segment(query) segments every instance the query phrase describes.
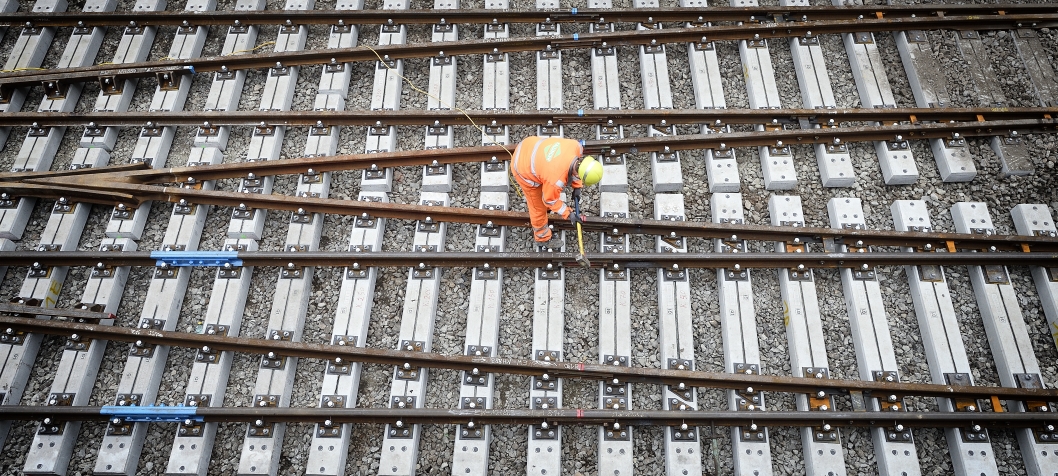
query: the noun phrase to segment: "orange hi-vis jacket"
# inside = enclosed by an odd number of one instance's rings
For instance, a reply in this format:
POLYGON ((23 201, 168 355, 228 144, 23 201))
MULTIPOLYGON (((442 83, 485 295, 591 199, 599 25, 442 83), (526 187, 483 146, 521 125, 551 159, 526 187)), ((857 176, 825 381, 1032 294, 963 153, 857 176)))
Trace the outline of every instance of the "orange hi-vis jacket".
POLYGON ((511 167, 514 176, 524 192, 534 232, 534 240, 547 242, 552 234, 547 226, 547 209, 567 219, 571 210, 559 197, 567 183, 575 188, 581 188, 581 182, 571 170, 572 163, 583 154, 583 148, 579 141, 556 137, 531 136, 522 141, 516 148, 513 155, 511 167))

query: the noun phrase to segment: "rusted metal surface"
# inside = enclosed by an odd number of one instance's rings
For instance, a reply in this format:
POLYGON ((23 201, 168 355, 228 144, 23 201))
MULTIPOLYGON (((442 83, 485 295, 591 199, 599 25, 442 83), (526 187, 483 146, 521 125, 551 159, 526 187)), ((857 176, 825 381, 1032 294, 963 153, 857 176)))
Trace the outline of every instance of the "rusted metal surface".
POLYGON ((17 71, 0 74, 0 101, 8 99, 12 88, 43 84, 50 90, 63 90, 71 82, 106 79, 113 81, 158 75, 168 82, 181 81, 183 77, 196 73, 218 72, 222 70, 270 68, 279 63, 285 66, 311 65, 332 62, 378 61, 382 57, 391 60, 447 56, 544 50, 549 47, 553 50, 595 48, 605 44, 609 46, 639 45, 814 36, 852 31, 864 32, 944 29, 1007 30, 1028 24, 1042 28, 1058 26, 1058 14, 1052 13, 985 15, 881 19, 833 20, 692 27, 686 28, 654 29, 537 37, 521 37, 502 40, 485 39, 379 46, 372 49, 364 47, 252 54, 107 65, 98 65, 52 71, 44 70, 17 71))
MULTIPOLYGON (((594 268, 620 270, 631 268, 647 269, 714 268, 839 268, 868 269, 878 266, 908 266, 923 265, 968 266, 1004 265, 1015 266, 1058 266, 1058 252, 1003 252, 914 253, 910 252, 837 253, 620 253, 585 253, 594 268)), ((576 253, 521 252, 488 253, 470 252, 317 252, 231 252, 231 259, 241 260, 243 266, 300 268, 305 267, 474 267, 487 265, 498 268, 522 267, 537 268, 565 266, 576 267, 581 266, 575 259, 576 253)), ((155 266, 159 259, 147 250, 118 253, 91 251, 57 252, 43 251, 0 252, 0 260, 11 266, 95 266, 99 264, 110 266, 155 266)), ((785 233, 780 229, 771 233, 776 236, 785 233)), ((1049 245, 1054 248, 1058 243, 1052 240, 1049 245)))
MULTIPOLYGON (((973 423, 990 429, 1043 428, 1047 420, 1041 419, 1039 414, 1006 412, 996 413, 908 412, 839 412, 785 411, 727 412, 720 411, 608 410, 571 408, 539 410, 521 409, 496 409, 488 410, 409 408, 402 409, 388 408, 203 407, 188 408, 188 414, 207 422, 227 422, 310 423, 329 422, 333 425, 347 423, 412 425, 421 423, 448 424, 524 425, 545 422, 549 425, 603 425, 611 429, 615 421, 620 426, 648 426, 729 427, 753 424, 770 427, 796 427, 828 425, 836 427, 891 427, 897 424, 912 428, 964 428, 973 423)), ((28 420, 49 418, 55 421, 97 421, 120 419, 122 414, 132 414, 135 409, 122 413, 121 409, 113 407, 73 406, 24 406, 2 405, 0 409, 0 418, 7 420, 28 420)), ((182 421, 178 418, 160 418, 156 421, 182 421)))
POLYGON ((876 109, 849 108, 835 109, 649 109, 541 111, 477 110, 399 110, 283 111, 113 112, 68 113, 46 112, 15 112, 0 115, 0 127, 36 125, 35 127, 58 126, 82 126, 97 127, 126 126, 143 127, 186 126, 212 127, 219 126, 302 126, 306 127, 434 125, 436 121, 446 125, 475 125, 480 126, 521 124, 538 125, 550 121, 555 124, 639 125, 646 124, 658 126, 678 124, 773 124, 794 125, 805 119, 813 124, 834 125, 873 122, 970 122, 1032 119, 1047 120, 1058 117, 1058 107, 1029 107, 1025 108, 898 108, 876 109))
POLYGON ((633 383, 646 383, 729 389, 743 389, 749 385, 760 391, 846 394, 851 391, 878 396, 896 395, 901 396, 988 398, 995 396, 1005 399, 1054 401, 1058 396, 1058 390, 999 387, 960 386, 879 381, 802 378, 797 377, 616 366, 592 363, 550 361, 484 356, 448 355, 426 352, 411 352, 363 347, 272 340, 166 331, 150 328, 131 328, 0 316, 0 327, 28 332, 67 336, 76 333, 83 339, 94 339, 193 348, 207 345, 216 350, 260 354, 273 352, 288 356, 331 360, 339 358, 358 362, 419 367, 538 376, 546 373, 552 378, 575 378, 597 380, 618 380, 633 383))
POLYGON ((865 6, 855 5, 839 7, 823 6, 789 7, 772 6, 750 7, 735 7, 635 8, 555 10, 504 10, 464 9, 440 12, 433 10, 282 11, 240 12, 68 12, 44 14, 32 12, 14 12, 0 14, 0 26, 20 27, 29 23, 36 27, 68 27, 75 26, 110 27, 128 27, 132 21, 138 26, 231 25, 237 20, 246 25, 285 25, 289 22, 294 25, 331 24, 365 25, 394 23, 401 24, 434 24, 443 21, 450 24, 529 23, 553 22, 558 23, 590 23, 601 22, 624 23, 687 22, 770 22, 836 20, 855 20, 861 18, 901 18, 968 15, 1025 14, 1044 14, 1058 12, 1054 5, 995 4, 983 5, 879 5, 865 6))

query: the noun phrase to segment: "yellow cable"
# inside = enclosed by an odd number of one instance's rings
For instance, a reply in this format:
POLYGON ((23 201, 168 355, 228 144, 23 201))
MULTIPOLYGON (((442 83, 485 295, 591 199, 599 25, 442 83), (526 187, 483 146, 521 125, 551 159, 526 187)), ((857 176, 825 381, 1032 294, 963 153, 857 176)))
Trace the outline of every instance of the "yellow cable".
POLYGON ((253 52, 257 50, 267 46, 274 45, 276 41, 268 41, 250 49, 235 50, 230 53, 222 56, 228 56, 237 54, 253 52))
MULTIPOLYGON (((435 100, 442 105, 455 110, 461 113, 470 121, 471 125, 477 129, 484 135, 487 135, 483 128, 475 123, 475 122, 464 109, 455 106, 447 103, 442 99, 427 92, 418 87, 410 79, 399 73, 396 74, 414 90, 426 96, 435 100)), ((509 181, 513 184, 516 191, 519 196, 524 198, 520 187, 515 181, 512 174, 513 160, 514 156, 512 151, 504 144, 496 144, 501 146, 511 157, 511 163, 507 168, 509 181)), ((370 50, 378 59, 381 64, 391 71, 396 72, 394 68, 389 65, 374 48, 364 43, 362 46, 370 50)))

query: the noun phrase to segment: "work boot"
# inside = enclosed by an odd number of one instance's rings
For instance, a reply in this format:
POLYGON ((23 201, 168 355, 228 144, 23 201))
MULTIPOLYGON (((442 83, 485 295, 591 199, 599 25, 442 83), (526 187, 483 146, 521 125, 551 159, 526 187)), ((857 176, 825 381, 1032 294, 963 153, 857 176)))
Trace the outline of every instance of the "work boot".
POLYGON ((540 252, 560 252, 565 244, 558 233, 554 233, 549 241, 543 242, 535 242, 536 250, 540 252))

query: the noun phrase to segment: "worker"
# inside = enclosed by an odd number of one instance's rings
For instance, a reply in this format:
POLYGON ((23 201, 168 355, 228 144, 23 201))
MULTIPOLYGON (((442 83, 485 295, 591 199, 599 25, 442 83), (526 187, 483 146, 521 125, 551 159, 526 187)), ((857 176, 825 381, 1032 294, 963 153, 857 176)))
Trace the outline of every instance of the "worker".
POLYGON ((578 201, 582 187, 596 184, 601 180, 603 173, 602 164, 593 157, 583 155, 583 148, 579 141, 556 137, 531 136, 522 141, 515 149, 512 159, 511 169, 525 197, 533 231, 534 240, 539 244, 547 243, 553 235, 548 225, 548 209, 565 219, 570 219, 573 225, 583 221, 583 216, 576 213, 559 197, 566 185, 572 186, 574 199, 578 201))

